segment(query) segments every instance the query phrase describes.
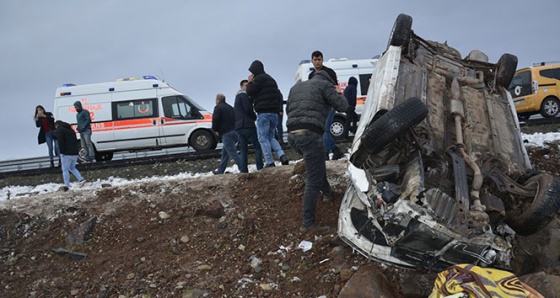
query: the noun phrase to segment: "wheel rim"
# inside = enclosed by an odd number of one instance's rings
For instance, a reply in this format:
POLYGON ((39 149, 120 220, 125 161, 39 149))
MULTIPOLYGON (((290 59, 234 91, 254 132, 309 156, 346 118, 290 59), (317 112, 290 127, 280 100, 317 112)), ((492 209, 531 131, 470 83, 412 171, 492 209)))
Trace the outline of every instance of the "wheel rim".
POLYGON ((552 116, 557 114, 558 112, 558 108, 559 108, 557 103, 551 100, 549 101, 547 101, 544 106, 544 110, 546 114, 552 116))
POLYGON ((338 122, 333 122, 330 128, 331 134, 336 137, 340 136, 343 134, 344 130, 344 126, 342 123, 338 122))
POLYGON ((196 138, 196 144, 200 146, 201 147, 205 147, 208 143, 209 141, 205 136, 201 135, 196 138))

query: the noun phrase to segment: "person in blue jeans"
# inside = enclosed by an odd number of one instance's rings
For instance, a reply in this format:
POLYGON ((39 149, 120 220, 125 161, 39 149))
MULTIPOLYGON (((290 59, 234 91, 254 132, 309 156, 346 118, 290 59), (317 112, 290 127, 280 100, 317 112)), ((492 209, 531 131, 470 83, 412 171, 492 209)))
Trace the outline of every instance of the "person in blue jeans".
POLYGON ((55 133, 56 137, 59 141, 61 157, 61 165, 64 184, 63 190, 68 191, 70 187, 70 173, 72 173, 80 183, 81 186, 86 182, 76 167, 79 151, 78 141, 75 132, 68 123, 59 120, 54 123, 56 128, 55 133))
POLYGON ((304 203, 303 222, 300 230, 305 232, 313 228, 316 223, 316 216, 317 198, 320 192, 323 194, 323 201, 328 202, 334 199, 326 174, 326 165, 324 155, 325 150, 322 135, 324 134, 326 118, 330 110, 334 108, 338 111, 345 111, 347 107, 347 101, 335 86, 334 82, 327 72, 320 70, 310 80, 298 83, 291 88, 288 98, 287 107, 287 114, 288 142, 293 149, 303 156, 306 172, 306 181, 304 195, 304 203))
POLYGON ((240 168, 241 160, 237 152, 236 144, 240 138, 235 130, 235 112, 233 107, 226 103, 226 98, 224 94, 218 94, 216 97, 216 105, 213 112, 212 123, 212 128, 217 136, 223 143, 221 160, 217 170, 213 174, 223 174, 227 166, 229 159, 233 159, 236 165, 240 168))
POLYGON ((240 168, 240 172, 244 173, 248 173, 248 143, 252 144, 255 152, 255 161, 257 170, 263 169, 263 153, 259 142, 255 123, 257 116, 254 111, 252 101, 247 94, 245 90, 246 90, 248 83, 247 79, 240 82, 240 89, 236 96, 234 104, 235 116, 236 119, 235 124, 235 128, 239 136, 240 157, 241 161, 240 168))
POLYGON ((60 154, 58 142, 53 133, 55 129, 55 123, 53 114, 50 112, 46 112, 43 106, 38 105, 35 110, 35 114, 34 118, 36 123, 36 126, 40 128, 38 136, 38 144, 46 143, 48 148, 48 153, 50 161, 50 167, 54 169, 54 155, 59 156, 59 167, 60 165, 60 154))
POLYGON ((273 150, 283 165, 288 165, 289 161, 279 143, 274 137, 278 122, 278 118, 279 114, 282 110, 283 98, 275 80, 268 74, 264 70, 264 66, 260 60, 254 60, 249 68, 250 74, 248 79, 248 83, 246 91, 253 101, 254 109, 257 114, 257 127, 258 139, 262 149, 265 161, 265 167, 274 167, 275 165, 272 153, 273 150))
POLYGON ((86 162, 94 162, 95 158, 95 154, 93 146, 91 139, 92 132, 91 125, 91 119, 89 111, 83 108, 80 100, 73 103, 77 113, 76 115, 77 123, 77 130, 80 134, 80 140, 81 146, 86 152, 86 162))

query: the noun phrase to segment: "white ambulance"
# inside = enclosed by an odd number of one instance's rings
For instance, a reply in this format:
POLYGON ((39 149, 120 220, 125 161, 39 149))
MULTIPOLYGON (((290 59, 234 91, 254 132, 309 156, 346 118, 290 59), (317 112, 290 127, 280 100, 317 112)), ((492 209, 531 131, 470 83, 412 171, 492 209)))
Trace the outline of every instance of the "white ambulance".
MULTIPOLYGON (((363 108, 363 104, 366 98, 367 92, 369 85, 369 81, 374 70, 378 59, 377 57, 370 59, 366 59, 350 60, 346 58, 333 58, 323 62, 324 65, 332 69, 336 72, 338 80, 338 84, 342 90, 348 85, 348 79, 353 76, 358 80, 356 112, 359 117, 363 108)), ((331 133, 335 139, 340 139, 345 135, 344 126, 346 117, 345 113, 337 113, 330 128, 331 133)), ((308 76, 314 68, 310 60, 302 60, 299 65, 296 74, 296 82, 304 81, 308 80, 308 76)))
POLYGON ((76 118, 76 111, 73 104, 77 101, 81 102, 83 108, 89 111, 91 116, 92 138, 97 160, 111 160, 115 151, 133 151, 181 146, 190 146, 197 151, 217 148, 217 140, 211 128, 212 122, 212 115, 201 106, 191 99, 173 88, 166 83, 151 76, 145 76, 141 79, 131 78, 117 80, 113 82, 83 85, 65 84, 57 89, 55 97, 54 111, 55 119, 64 121, 72 124, 75 130, 76 118))

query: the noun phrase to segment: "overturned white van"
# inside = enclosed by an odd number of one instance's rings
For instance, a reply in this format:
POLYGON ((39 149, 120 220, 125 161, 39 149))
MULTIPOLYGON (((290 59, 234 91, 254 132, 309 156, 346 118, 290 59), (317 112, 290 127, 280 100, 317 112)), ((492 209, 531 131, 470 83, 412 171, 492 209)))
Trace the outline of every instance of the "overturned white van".
POLYGON ((111 160, 115 151, 122 151, 154 150, 171 147, 189 146, 198 151, 216 148, 217 141, 211 129, 212 115, 193 100, 165 83, 152 76, 145 76, 141 79, 131 78, 117 80, 113 82, 83 85, 65 84, 56 90, 54 109, 55 119, 71 123, 75 129, 76 119, 76 112, 73 105, 74 101, 80 101, 84 109, 88 110, 91 116, 92 138, 97 160, 111 160))

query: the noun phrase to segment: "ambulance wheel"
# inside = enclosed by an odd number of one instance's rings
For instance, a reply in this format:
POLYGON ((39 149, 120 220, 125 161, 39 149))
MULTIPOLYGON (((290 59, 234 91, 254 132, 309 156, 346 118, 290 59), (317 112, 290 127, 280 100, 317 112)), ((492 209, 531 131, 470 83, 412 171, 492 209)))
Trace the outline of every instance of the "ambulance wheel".
POLYGON ((339 116, 335 116, 331 125, 329 129, 331 133, 331 134, 335 140, 340 140, 344 138, 345 134, 345 120, 344 118, 339 116))
POLYGON ((518 61, 518 58, 514 55, 506 53, 501 56, 499 60, 495 66, 495 82, 496 86, 501 86, 505 88, 508 88, 512 80, 516 70, 518 61))
POLYGON ((523 186, 527 186, 536 185, 535 195, 527 208, 516 208, 507 214, 506 223, 520 235, 531 235, 543 228, 554 218, 560 209, 560 181, 554 177, 545 174, 531 177, 523 186))
POLYGON ((412 17, 408 15, 404 14, 399 14, 396 20, 392 29, 390 38, 389 39, 389 45, 394 46, 398 46, 402 47, 402 52, 406 53, 411 39, 412 33, 412 17))
POLYGON ((215 149, 217 144, 216 140, 213 135, 211 131, 207 130, 197 130, 191 135, 189 143, 192 148, 196 151, 199 151, 215 149))
POLYGON ((375 154, 380 152, 387 145, 409 130, 412 127, 420 123, 428 114, 428 110, 425 104, 417 97, 411 97, 397 105, 367 126, 361 139, 361 145, 366 149, 369 154, 375 154))

